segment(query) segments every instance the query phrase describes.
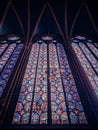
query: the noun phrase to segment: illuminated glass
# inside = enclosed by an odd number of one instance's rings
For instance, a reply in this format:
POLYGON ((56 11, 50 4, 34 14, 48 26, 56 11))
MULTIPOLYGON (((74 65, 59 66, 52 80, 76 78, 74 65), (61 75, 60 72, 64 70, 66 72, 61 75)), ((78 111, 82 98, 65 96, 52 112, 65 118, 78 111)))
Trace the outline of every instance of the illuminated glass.
POLYGON ((82 50, 90 63, 94 68, 97 73, 98 73, 98 61, 97 60, 88 49, 83 43, 79 43, 79 45, 82 50))
POLYGON ((60 71, 59 66, 58 59, 57 55, 56 48, 55 44, 51 43, 49 46, 49 62, 50 68, 49 66, 50 70, 50 78, 49 76, 50 80, 51 96, 51 103, 52 119, 52 124, 66 124, 70 123, 68 121, 68 117, 66 107, 64 96, 63 87, 61 79, 60 71))
POLYGON ((98 43, 94 42, 94 44, 98 49, 98 43))
MULTIPOLYGON (((0 97, 1 97, 6 86, 10 77, 15 66, 20 54, 23 47, 23 44, 17 44, 19 45, 13 44, 11 44, 2 56, 0 62, 0 67, 2 68, 0 68, 2 72, 1 71, 0 78, 0 97)), ((8 45, 3 46, 5 47, 8 45)))
POLYGON ((10 41, 15 41, 20 39, 20 37, 18 36, 9 36, 7 39, 10 41))
POLYGON ((16 44, 13 44, 9 45, 8 49, 7 49, 0 59, 0 73, 7 62, 12 53, 16 46, 16 44))
MULTIPOLYGON (((30 119, 30 114, 32 106, 32 102, 33 94, 34 86, 36 71, 37 61, 39 50, 39 44, 35 43, 37 44, 32 45, 32 48, 29 59, 26 69, 22 85, 19 96, 18 101, 16 107, 15 113, 14 114, 13 123, 22 124, 28 124, 30 119)), ((38 118, 37 114, 35 114, 35 119, 38 118)))
POLYGON ((8 45, 9 44, 4 44, 0 45, 0 56, 2 54, 8 45))
POLYGON ((97 77, 98 71, 98 62, 94 55, 90 52, 86 46, 86 43, 91 50, 92 50, 95 55, 97 55, 96 51, 97 51, 94 45, 91 43, 87 44, 89 43, 86 41, 85 42, 85 46, 83 42, 79 41, 79 43, 72 42, 72 46, 81 64, 84 69, 85 73, 86 73, 89 80, 95 93, 98 99, 98 75, 97 77), (93 50, 91 48, 92 46, 93 50))
POLYGON ((32 47, 27 65, 24 76, 19 96, 14 114, 12 123, 15 124, 67 124, 87 124, 87 122, 86 118, 82 104, 80 100, 79 94, 74 80, 71 71, 63 46, 55 40, 56 42, 47 43, 42 40, 38 41, 32 45, 32 47))
POLYGON ((65 93, 66 99, 66 103, 68 107, 69 115, 71 123, 72 124, 83 124, 87 123, 85 115, 82 104, 81 103, 79 95, 77 89, 75 82, 73 78, 73 75, 72 75, 70 67, 68 62, 67 57, 64 50, 63 46, 60 44, 57 45, 58 57, 59 55, 60 69, 62 78, 64 86, 65 93))
POLYGON ((87 44, 91 50, 92 52, 93 50, 93 52, 97 57, 98 59, 98 49, 91 43, 87 43, 87 44))
POLYGON ((31 124, 47 124, 47 116, 48 118, 47 114, 48 110, 47 105, 48 105, 47 86, 47 44, 43 43, 40 46, 39 56, 38 61, 37 72, 36 77, 35 88, 34 99, 32 111, 31 124))

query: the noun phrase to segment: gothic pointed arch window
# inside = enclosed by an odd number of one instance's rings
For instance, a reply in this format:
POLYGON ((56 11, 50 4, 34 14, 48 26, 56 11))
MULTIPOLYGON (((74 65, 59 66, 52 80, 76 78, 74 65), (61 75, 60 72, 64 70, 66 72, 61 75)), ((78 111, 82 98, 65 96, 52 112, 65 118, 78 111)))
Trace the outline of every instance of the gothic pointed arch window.
POLYGON ((0 37, 0 98, 2 98, 2 96, 6 88, 10 88, 9 87, 8 83, 11 78, 11 77, 15 70, 15 67, 17 67, 16 64, 19 59, 19 57, 21 53, 23 48, 23 44, 20 37, 16 35, 13 34, 13 35, 4 36, 0 37))
POLYGON ((83 36, 75 36, 77 37, 72 38, 72 46, 77 56, 79 61, 85 72, 88 78, 90 83, 91 83, 92 88, 95 94, 95 95, 97 98, 98 100, 98 47, 97 43, 92 40, 89 39, 83 36))
POLYGON ((59 124, 88 124, 88 123, 84 109, 79 93, 78 89, 73 76, 68 60, 63 44, 56 39, 58 38, 54 38, 49 36, 43 36, 45 37, 41 37, 34 42, 32 42, 29 58, 26 66, 25 71, 21 85, 18 99, 16 104, 14 113, 13 114, 12 123, 13 125, 18 124, 34 124, 32 125, 39 124, 52 124, 50 125, 59 124))

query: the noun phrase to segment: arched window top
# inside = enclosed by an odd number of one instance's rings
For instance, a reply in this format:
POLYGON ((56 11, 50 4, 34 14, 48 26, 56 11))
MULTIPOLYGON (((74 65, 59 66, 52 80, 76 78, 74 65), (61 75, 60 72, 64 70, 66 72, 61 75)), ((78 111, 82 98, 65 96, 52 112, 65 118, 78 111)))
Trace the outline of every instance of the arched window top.
POLYGON ((80 36, 76 36, 71 39, 71 43, 76 43, 83 42, 85 44, 90 43, 88 44, 92 43, 94 46, 98 47, 98 43, 96 43, 96 41, 91 39, 91 38, 84 36, 78 35, 80 36))
POLYGON ((20 37, 18 36, 8 36, 7 40, 8 39, 10 41, 15 41, 20 39, 20 37))
POLYGON ((52 43, 56 44, 60 42, 62 44, 63 44, 63 40, 61 38, 51 34, 47 35, 41 35, 33 38, 32 40, 32 44, 34 44, 36 42, 41 44, 42 43, 46 43, 47 44, 52 43))
POLYGON ((19 43, 23 43, 23 39, 22 36, 21 36, 14 34, 8 34, 10 35, 5 35, 0 37, 0 44, 8 43, 9 44, 14 43, 18 44, 19 43))
POLYGON ((42 39, 48 41, 53 39, 53 37, 49 36, 43 36, 42 39))

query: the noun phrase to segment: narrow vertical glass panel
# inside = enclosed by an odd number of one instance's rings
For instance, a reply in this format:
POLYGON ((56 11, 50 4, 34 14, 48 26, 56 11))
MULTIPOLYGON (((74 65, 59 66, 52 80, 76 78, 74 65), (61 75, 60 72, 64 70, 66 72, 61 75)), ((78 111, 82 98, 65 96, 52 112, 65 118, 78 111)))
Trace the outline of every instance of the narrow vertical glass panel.
POLYGON ((9 44, 4 44, 0 45, 0 56, 2 54, 8 45, 9 44))
POLYGON ((8 49, 7 49, 0 59, 0 73, 7 62, 12 53, 16 46, 16 44, 13 44, 9 45, 8 49))
POLYGON ((72 73, 67 59, 63 46, 61 44, 57 44, 57 50, 59 59, 60 67, 61 74, 63 81, 65 91, 66 97, 66 101, 68 108, 70 120, 71 124, 86 124, 87 122, 85 114, 83 108, 82 103, 81 103, 79 95, 77 89, 72 73))
POLYGON ((44 43, 43 42, 40 46, 40 51, 38 63, 38 67, 36 68, 47 68, 47 45, 44 43))
POLYGON ((47 78, 47 45, 44 43, 43 42, 40 46, 40 49, 38 61, 37 72, 36 79, 35 88, 34 95, 34 99, 32 111, 31 124, 47 124, 47 123, 48 113, 47 115, 48 110, 47 105, 48 105, 47 92, 47 81, 48 83, 47 78))
POLYGON ((98 77, 95 73, 88 61, 83 53, 80 49, 78 45, 76 43, 72 43, 72 46, 81 64, 84 70, 87 75, 88 79, 89 79, 93 89, 94 90, 97 97, 98 99, 98 77))
POLYGON ((49 67, 52 68, 59 68, 58 60, 56 51, 55 44, 51 43, 49 45, 49 67))
POLYGON ((67 112, 66 109, 65 99, 64 94, 63 87, 62 83, 61 78, 59 67, 57 55, 56 51, 56 47, 55 44, 51 44, 53 43, 49 44, 49 68, 50 66, 49 70, 50 72, 49 81, 50 85, 51 99, 51 108, 52 124, 67 124, 69 123, 68 118, 67 112))
POLYGON ((36 83, 35 84, 34 98, 32 111, 31 124, 47 124, 47 115, 48 117, 47 113, 48 109, 47 111, 47 103, 48 105, 47 100, 48 100, 47 97, 47 69, 37 69, 36 83))
POLYGON ((87 44, 92 51, 97 57, 98 59, 98 50, 93 44, 88 42, 87 44))
POLYGON ((98 62, 92 54, 88 49, 83 43, 79 43, 79 45, 82 50, 89 61, 90 63, 93 67, 98 74, 98 62))
POLYGON ((31 109, 32 100, 34 85, 35 80, 36 68, 38 55, 39 49, 39 44, 35 43, 37 44, 33 44, 32 46, 32 50, 31 50, 29 59, 26 69, 22 84, 18 100, 15 111, 13 119, 13 124, 29 124, 31 109))
POLYGON ((98 49, 98 43, 94 42, 94 44, 98 49))
POLYGON ((20 54, 23 47, 23 44, 21 44, 17 45, 17 46, 13 52, 13 53, 10 58, 6 65, 5 66, 5 67, 1 74, 0 75, 0 98, 2 95, 4 90, 6 85, 7 85, 9 79, 15 66, 20 54))

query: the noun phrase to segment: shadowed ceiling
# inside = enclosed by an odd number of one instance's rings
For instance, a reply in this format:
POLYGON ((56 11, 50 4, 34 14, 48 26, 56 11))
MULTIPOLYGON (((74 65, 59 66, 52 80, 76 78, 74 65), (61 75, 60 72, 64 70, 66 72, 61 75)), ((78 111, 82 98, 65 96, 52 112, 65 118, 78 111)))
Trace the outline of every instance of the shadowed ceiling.
POLYGON ((35 36, 41 34, 51 34, 60 35, 65 38, 66 41, 69 41, 72 36, 79 34, 85 34, 98 40, 98 25, 97 4, 97 0, 0 0, 0 35, 6 35, 4 34, 14 33, 23 35, 27 42, 35 36))

